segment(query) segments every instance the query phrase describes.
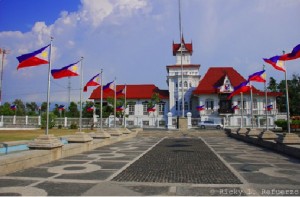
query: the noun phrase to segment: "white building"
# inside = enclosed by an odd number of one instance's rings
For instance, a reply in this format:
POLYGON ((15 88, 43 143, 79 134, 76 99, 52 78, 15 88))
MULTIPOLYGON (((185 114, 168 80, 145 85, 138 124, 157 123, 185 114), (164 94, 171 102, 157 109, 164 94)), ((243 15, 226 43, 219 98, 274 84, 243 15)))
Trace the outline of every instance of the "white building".
POLYGON ((169 95, 169 109, 173 116, 181 116, 183 110, 182 103, 182 98, 184 98, 184 111, 185 117, 188 111, 189 112, 193 110, 193 106, 197 104, 192 98, 192 92, 198 85, 200 78, 199 70, 200 66, 199 64, 191 64, 191 57, 193 52, 193 48, 192 43, 185 43, 182 37, 182 42, 178 44, 173 43, 173 54, 176 58, 176 65, 170 65, 166 66, 168 75, 167 76, 167 80, 169 95))
MULTIPOLYGON (((166 66, 168 90, 161 90, 153 84, 145 84, 127 85, 126 99, 128 104, 125 110, 127 117, 128 124, 137 125, 142 125, 163 126, 168 124, 168 116, 173 116, 176 122, 175 117, 181 116, 183 111, 182 102, 182 98, 184 98, 184 115, 186 116, 188 112, 192 113, 192 118, 197 118, 197 122, 200 120, 213 120, 222 122, 226 126, 239 126, 241 122, 242 114, 243 109, 243 126, 251 126, 251 119, 252 115, 251 110, 251 105, 250 92, 243 93, 243 105, 241 102, 241 95, 236 95, 228 100, 228 95, 233 92, 234 87, 247 80, 231 67, 210 67, 202 79, 199 70, 201 64, 191 64, 191 58, 193 51, 192 43, 185 43, 183 36, 180 43, 173 43, 173 55, 177 59, 175 64, 166 66), (154 112, 148 112, 149 103, 154 93, 159 96, 160 102, 156 104, 154 112), (198 111, 197 106, 203 106, 204 110, 198 111), (240 109, 232 109, 235 105, 240 109)), ((272 105, 272 109, 265 111, 265 93, 253 87, 253 108, 254 126, 261 126, 265 125, 266 113, 268 113, 268 124, 273 126, 278 114, 276 104, 276 97, 281 95, 278 93, 268 93, 268 100, 267 105, 272 105)), ((96 102, 100 103, 100 86, 93 91, 90 97, 96 102)), ((108 98, 113 98, 113 91, 104 92, 104 101, 108 98)), ((121 90, 126 86, 122 85, 117 85, 117 91, 121 90)), ((118 99, 126 95, 118 95, 118 99)))
POLYGON ((240 126, 242 115, 242 109, 243 111, 243 126, 252 126, 251 118, 253 114, 254 121, 254 126, 261 126, 265 125, 266 113, 268 113, 268 124, 273 126, 278 114, 276 103, 276 97, 280 95, 279 93, 275 93, 267 92, 268 98, 267 105, 273 106, 266 111, 265 100, 265 92, 258 90, 254 86, 252 90, 253 94, 253 113, 251 111, 251 102, 250 91, 243 94, 243 103, 241 103, 241 95, 239 94, 234 96, 230 99, 227 98, 233 91, 235 86, 237 86, 246 80, 232 67, 211 67, 200 81, 198 87, 193 91, 193 95, 197 100, 199 106, 204 106, 204 110, 197 112, 193 110, 193 114, 195 114, 203 120, 216 120, 220 119, 225 125, 236 126, 240 126), (235 105, 238 109, 234 109, 235 105))

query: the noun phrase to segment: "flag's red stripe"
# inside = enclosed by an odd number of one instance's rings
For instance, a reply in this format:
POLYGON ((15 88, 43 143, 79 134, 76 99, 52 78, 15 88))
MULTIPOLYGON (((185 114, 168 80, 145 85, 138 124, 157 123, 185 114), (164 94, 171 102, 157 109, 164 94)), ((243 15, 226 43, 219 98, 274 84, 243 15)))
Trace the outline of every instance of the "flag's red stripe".
POLYGON ((18 69, 26 67, 37 66, 43 64, 48 64, 49 62, 47 61, 34 56, 34 57, 29 58, 21 62, 20 63, 17 68, 18 69))
POLYGON ((78 74, 69 70, 60 70, 62 71, 54 72, 52 74, 53 78, 56 79, 62 78, 65 77, 79 76, 78 74))

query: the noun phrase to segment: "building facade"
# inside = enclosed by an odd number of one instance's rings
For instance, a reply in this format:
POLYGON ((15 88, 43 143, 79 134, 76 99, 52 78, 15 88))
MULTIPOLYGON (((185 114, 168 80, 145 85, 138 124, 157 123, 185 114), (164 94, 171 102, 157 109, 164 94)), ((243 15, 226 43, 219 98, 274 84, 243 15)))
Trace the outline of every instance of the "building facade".
MULTIPOLYGON (((125 114, 126 118, 127 125, 150 126, 164 127, 166 124, 166 117, 169 110, 169 95, 167 90, 161 90, 153 84, 131 84, 127 85, 116 85, 116 92, 121 92, 116 95, 117 100, 121 100, 127 104, 126 107, 123 104, 123 113, 125 114), (153 102, 153 98, 156 96, 157 100, 153 102), (152 107, 152 110, 148 109, 152 107)), ((94 89, 89 99, 94 99, 94 103, 100 104, 101 86, 94 89)), ((114 99, 115 94, 113 90, 110 89, 103 92, 103 102, 106 106, 108 99, 114 99)))
POLYGON ((173 116, 182 116, 182 115, 186 116, 188 112, 192 111, 195 105, 197 105, 196 100, 192 99, 192 94, 195 88, 197 87, 200 80, 200 73, 199 75, 200 64, 191 64, 191 58, 193 51, 193 47, 192 43, 186 43, 182 37, 181 43, 173 43, 173 55, 176 59, 176 64, 172 65, 166 65, 167 73, 167 80, 169 96, 169 109, 173 116))
POLYGON ((193 91, 193 95, 197 100, 199 106, 203 106, 204 109, 198 112, 197 116, 203 120, 212 120, 223 123, 224 125, 235 126, 241 125, 241 121, 243 117, 243 126, 248 126, 261 127, 265 125, 267 120, 269 125, 274 125, 274 122, 277 118, 278 113, 276 103, 276 98, 280 94, 268 92, 267 95, 267 105, 265 104, 265 92, 259 90, 252 86, 252 90, 253 104, 251 100, 251 91, 241 94, 236 95, 229 99, 227 98, 233 91, 235 86, 237 86, 246 80, 232 67, 211 67, 200 81, 198 87, 193 91), (270 107, 266 110, 266 106, 270 107))
MULTIPOLYGON (((177 117, 190 114, 195 121, 194 122, 209 120, 229 126, 234 126, 239 127, 241 123, 245 126, 263 127, 268 121, 268 125, 274 125, 274 121, 277 119, 278 113, 276 103, 276 97, 281 95, 277 93, 267 93, 268 99, 266 107, 265 100, 265 92, 259 90, 254 87, 252 88, 253 104, 251 101, 251 96, 250 91, 241 95, 236 95, 229 99, 228 96, 233 92, 234 87, 247 80, 242 76, 232 67, 211 67, 201 79, 200 72, 200 64, 192 64, 191 59, 193 51, 193 47, 192 43, 186 43, 182 37, 181 42, 172 44, 173 55, 176 63, 171 65, 166 65, 168 90, 161 90, 153 84, 141 84, 123 85, 117 85, 116 92, 126 89, 126 93, 117 96, 117 99, 126 98, 127 105, 124 109, 128 124, 143 126, 147 125, 158 126, 164 126, 168 125, 168 120, 173 117, 172 121, 177 117), (149 103, 153 103, 153 95, 157 94, 160 101, 155 103, 154 110, 148 111, 149 103), (199 106, 203 107, 199 111, 199 106), (272 106, 267 110, 267 106, 272 106)), ((90 97, 96 103, 100 103, 100 95, 101 87, 97 87, 92 93, 90 97)), ((104 92, 103 97, 105 103, 108 98, 114 98, 114 91, 110 90, 104 92)))

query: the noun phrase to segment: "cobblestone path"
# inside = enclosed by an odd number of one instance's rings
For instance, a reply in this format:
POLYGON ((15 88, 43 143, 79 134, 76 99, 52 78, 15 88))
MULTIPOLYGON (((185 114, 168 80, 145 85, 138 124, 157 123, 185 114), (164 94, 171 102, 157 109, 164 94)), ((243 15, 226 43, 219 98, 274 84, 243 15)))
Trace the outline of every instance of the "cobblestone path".
POLYGON ((116 181, 127 182, 125 181, 146 182, 171 183, 184 183, 207 184, 241 184, 241 182, 224 164, 217 156, 201 139, 183 138, 175 138, 171 139, 165 139, 162 141, 151 150, 127 168, 112 180, 116 181))

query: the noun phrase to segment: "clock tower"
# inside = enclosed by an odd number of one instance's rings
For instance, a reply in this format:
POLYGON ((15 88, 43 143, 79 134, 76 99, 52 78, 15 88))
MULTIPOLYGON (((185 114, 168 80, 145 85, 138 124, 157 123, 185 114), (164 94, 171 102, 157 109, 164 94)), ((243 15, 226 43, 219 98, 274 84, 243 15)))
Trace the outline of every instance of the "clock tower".
POLYGON ((200 78, 199 72, 200 64, 191 64, 191 58, 193 51, 193 47, 192 43, 186 43, 182 35, 180 43, 173 43, 172 47, 173 51, 173 55, 176 59, 176 63, 172 65, 167 65, 166 67, 168 75, 167 76, 167 81, 169 93, 169 109, 173 116, 181 116, 183 111, 185 116, 187 112, 191 112, 195 107, 196 109, 197 101, 192 101, 192 92, 198 85, 200 78), (184 107, 182 104, 182 98, 184 102, 184 107))

